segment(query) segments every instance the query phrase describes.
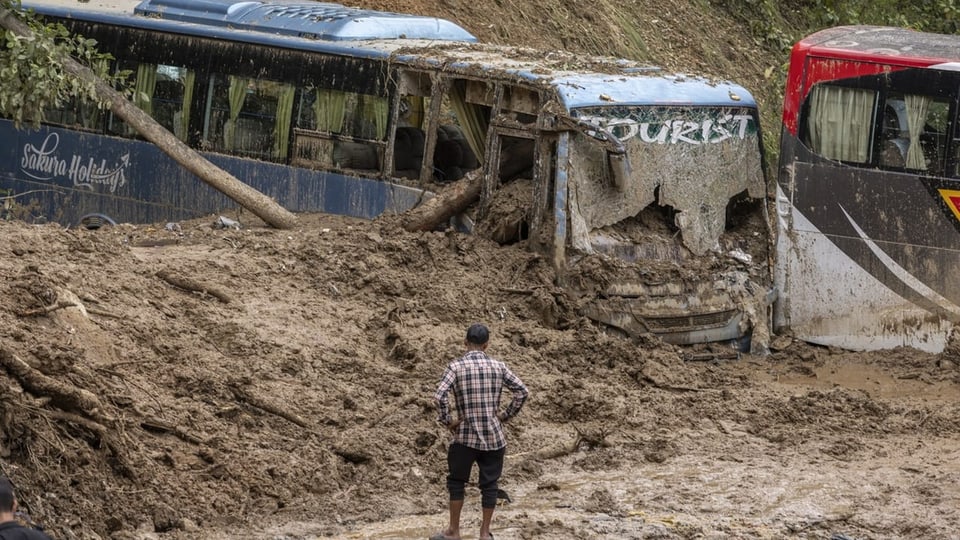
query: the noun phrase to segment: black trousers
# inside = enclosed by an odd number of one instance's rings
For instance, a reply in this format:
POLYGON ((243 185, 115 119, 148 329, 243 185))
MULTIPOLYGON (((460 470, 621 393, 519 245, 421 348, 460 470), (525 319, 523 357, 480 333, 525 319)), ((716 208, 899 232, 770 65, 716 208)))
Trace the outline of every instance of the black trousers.
POLYGON ((496 508, 498 481, 502 473, 504 457, 506 448, 487 451, 478 450, 458 443, 452 443, 448 450, 448 467, 447 486, 451 501, 461 500, 465 499, 465 486, 469 479, 473 464, 477 463, 479 474, 478 485, 481 492, 481 508, 496 508))

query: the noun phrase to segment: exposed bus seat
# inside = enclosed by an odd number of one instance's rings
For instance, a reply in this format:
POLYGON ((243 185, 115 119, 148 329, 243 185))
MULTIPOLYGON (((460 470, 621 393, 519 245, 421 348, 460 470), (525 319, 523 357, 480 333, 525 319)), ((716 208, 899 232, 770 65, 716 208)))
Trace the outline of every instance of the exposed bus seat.
POLYGON ((333 155, 334 162, 337 167, 347 169, 356 169, 379 170, 379 158, 377 150, 375 146, 363 143, 348 141, 336 141, 334 146, 333 155))
POLYGON ((394 151, 394 171, 396 176, 408 178, 419 178, 423 157, 425 142, 425 133, 417 127, 399 126, 396 131, 394 151))
POLYGON ((891 167, 901 168, 905 167, 907 150, 909 147, 909 140, 901 137, 885 140, 882 147, 880 159, 881 165, 891 167))
POLYGON ((501 148, 500 164, 499 173, 501 182, 505 183, 519 177, 523 177, 532 178, 532 171, 534 163, 534 140, 518 138, 516 139, 504 139, 501 148))
POLYGON ((459 127, 451 124, 438 126, 437 141, 433 160, 436 180, 442 182, 451 182, 461 179, 467 171, 478 168, 479 162, 459 127))

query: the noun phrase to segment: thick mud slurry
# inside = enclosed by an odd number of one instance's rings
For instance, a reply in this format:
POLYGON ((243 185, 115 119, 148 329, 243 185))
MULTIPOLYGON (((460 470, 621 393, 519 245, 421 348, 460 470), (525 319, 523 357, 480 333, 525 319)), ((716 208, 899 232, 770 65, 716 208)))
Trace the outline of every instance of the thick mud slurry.
MULTIPOLYGON (((933 355, 910 350, 858 353, 815 347, 777 336, 768 355, 709 361, 683 361, 685 351, 651 338, 632 340, 606 334, 574 312, 575 301, 553 285, 547 262, 519 245, 503 247, 481 238, 450 233, 406 234, 388 219, 370 223, 323 216, 304 216, 301 230, 277 231, 250 224, 239 230, 213 228, 214 218, 181 224, 181 230, 123 225, 94 231, 0 222, 7 255, 0 260, 3 370, 3 468, 21 488, 24 509, 58 538, 165 539, 206 538, 424 538, 446 522, 446 432, 436 424, 431 395, 445 363, 460 353, 465 326, 482 320, 492 327, 491 354, 508 362, 531 389, 531 401, 508 427, 509 449, 502 486, 513 498, 495 514, 497 539, 600 538, 956 538, 960 517, 960 375, 955 352, 933 355), (14 357, 61 386, 37 385, 10 366, 14 357)), ((477 538, 480 495, 472 487, 463 514, 464 538, 477 538)))

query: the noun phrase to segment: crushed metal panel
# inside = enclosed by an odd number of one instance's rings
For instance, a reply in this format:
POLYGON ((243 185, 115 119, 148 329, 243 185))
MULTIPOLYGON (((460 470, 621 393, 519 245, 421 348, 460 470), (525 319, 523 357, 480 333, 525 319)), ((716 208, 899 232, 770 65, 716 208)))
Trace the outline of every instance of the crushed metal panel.
POLYGON ((507 110, 519 112, 534 115, 538 113, 540 104, 540 95, 537 91, 525 88, 513 86, 508 86, 504 88, 503 108, 507 110))
POLYGON ((467 80, 466 84, 465 101, 469 103, 490 106, 494 106, 495 96, 495 85, 491 82, 471 80, 467 80))

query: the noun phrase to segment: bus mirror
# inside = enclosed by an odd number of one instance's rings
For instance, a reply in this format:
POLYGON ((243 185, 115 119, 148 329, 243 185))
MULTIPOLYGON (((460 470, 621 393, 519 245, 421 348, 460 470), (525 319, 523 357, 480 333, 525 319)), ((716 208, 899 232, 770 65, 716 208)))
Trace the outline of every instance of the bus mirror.
POLYGON ((618 190, 623 191, 631 174, 631 166, 629 156, 625 153, 608 152, 607 154, 614 184, 618 190))

